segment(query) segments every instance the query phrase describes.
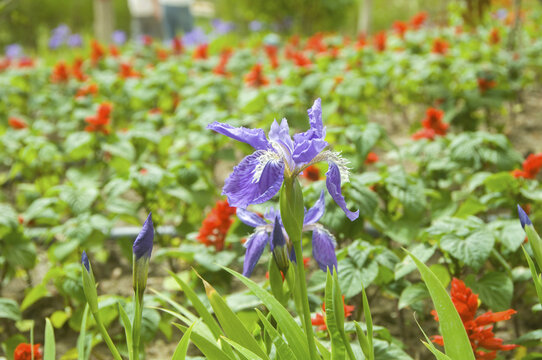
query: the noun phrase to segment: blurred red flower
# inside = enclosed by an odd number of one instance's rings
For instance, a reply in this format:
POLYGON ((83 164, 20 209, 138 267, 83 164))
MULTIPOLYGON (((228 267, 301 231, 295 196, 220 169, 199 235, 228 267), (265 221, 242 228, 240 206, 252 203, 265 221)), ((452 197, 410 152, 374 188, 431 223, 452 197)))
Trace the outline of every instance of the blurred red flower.
POLYGON ((220 75, 226 76, 230 74, 227 73, 226 67, 229 61, 229 60, 233 53, 232 49, 228 48, 222 51, 221 56, 219 62, 215 67, 213 70, 213 73, 220 75))
POLYGON ((445 113, 441 110, 433 108, 429 108, 426 112, 426 117, 422 121, 422 129, 413 134, 412 137, 415 140, 423 139, 424 138, 432 140, 434 139, 436 135, 442 136, 446 135, 449 126, 450 125, 442 121, 444 114, 445 113))
POLYGON ((493 28, 490 33, 489 36, 489 43, 493 45, 498 44, 500 41, 500 34, 498 28, 493 28))
MULTIPOLYGON (((315 314, 315 316, 311 320, 313 326, 318 326, 319 330, 323 331, 327 330, 326 320, 325 315, 326 312, 325 307, 325 302, 324 304, 323 302, 322 307, 323 314, 315 314)), ((343 294, 342 299, 344 312, 344 316, 345 318, 351 315, 355 308, 355 306, 347 305, 344 302, 344 296, 343 294)))
POLYGON ((387 36, 385 31, 381 31, 376 34, 375 35, 373 39, 373 44, 375 48, 378 52, 383 52, 386 48, 386 44, 387 36))
POLYGON ((82 68, 83 64, 83 59, 78 57, 74 61, 74 62, 72 66, 72 73, 73 77, 77 79, 79 81, 84 81, 88 78, 87 77, 83 72, 82 68))
POLYGON ((95 64, 102 59, 105 55, 105 51, 103 46, 99 42, 94 39, 91 42, 91 59, 93 64, 95 64))
POLYGON ((131 64, 129 63, 121 63, 120 66, 119 72, 119 76, 124 79, 136 77, 140 77, 140 73, 134 70, 131 64))
POLYGON ((19 118, 15 117, 9 117, 8 122, 11 128, 18 130, 27 128, 28 127, 27 123, 23 120, 19 118))
POLYGON ((397 36, 403 39, 405 34, 408 29, 408 25, 406 22, 400 21, 395 21, 392 26, 397 36))
MULTIPOLYGON (((451 295, 452 301, 461 318, 477 360, 490 360, 495 359, 497 355, 497 351, 505 351, 512 350, 520 345, 504 345, 502 339, 496 338, 492 330, 494 323, 505 320, 509 320, 516 311, 512 309, 495 313, 489 311, 475 318, 479 306, 478 299, 478 295, 474 294, 460 279, 453 278, 451 288, 451 295)), ((444 347, 443 336, 433 336, 432 341, 444 347)), ((432 314, 437 322, 439 320, 436 311, 432 310, 432 314)))
POLYGON ((183 52, 184 48, 182 41, 182 38, 178 36, 177 36, 173 38, 172 43, 172 48, 173 52, 175 55, 179 55, 183 52))
POLYGON ((20 343, 16 348, 13 355, 14 360, 32 360, 32 352, 33 354, 33 360, 42 360, 43 356, 40 350, 40 344, 33 345, 25 343, 20 343))
POLYGON ((497 84, 495 80, 492 80, 484 78, 478 78, 477 81, 479 89, 482 94, 486 92, 486 91, 496 87, 497 84))
POLYGON ((216 202, 215 206, 207 215, 203 222, 198 234, 197 238, 199 242, 207 246, 214 246, 217 252, 224 249, 225 240, 227 233, 233 222, 232 216, 236 213, 236 207, 230 207, 227 200, 221 200, 216 202))
POLYGON ((78 97, 83 97, 89 95, 94 95, 98 93, 98 85, 94 83, 92 83, 78 89, 78 90, 75 96, 78 97))
POLYGON ((110 119, 110 114, 112 110, 112 105, 109 103, 103 103, 98 106, 97 114, 92 116, 86 117, 85 120, 88 124, 85 128, 85 131, 90 132, 101 132, 106 135, 110 133, 109 125, 110 119))
POLYGON ((194 51, 193 55, 193 59, 207 59, 208 57, 208 44, 199 44, 194 51))
POLYGON ((441 55, 445 55, 449 47, 449 43, 445 40, 441 38, 435 38, 433 42, 432 49, 432 53, 440 54, 441 55))
POLYGON ((416 14, 411 18, 410 23, 413 28, 414 29, 418 29, 424 24, 427 19, 428 15, 426 12, 421 12, 416 14))
POLYGON ((318 181, 320 178, 320 170, 315 165, 311 165, 304 169, 301 175, 304 178, 311 181, 318 181))
POLYGON ((251 69, 249 73, 245 75, 245 76, 244 80, 247 85, 253 87, 259 87, 264 86, 269 84, 269 80, 265 77, 263 73, 263 69, 261 64, 255 64, 251 69))
POLYGON ((379 158, 377 154, 373 152, 369 152, 364 163, 368 165, 371 164, 373 164, 379 161, 379 158))
POLYGON ((277 53, 278 55, 278 49, 276 46, 272 45, 265 45, 264 49, 269 60, 271 67, 274 69, 278 68, 279 64, 278 59, 277 53))
POLYGON ((68 67, 65 62, 61 60, 54 66, 53 71, 51 77, 51 81, 55 83, 63 83, 68 81, 70 73, 68 67))
POLYGON ((534 179, 538 174, 542 168, 542 152, 537 154, 530 154, 524 161, 522 165, 522 169, 516 169, 511 172, 513 176, 517 178, 521 178, 534 179))

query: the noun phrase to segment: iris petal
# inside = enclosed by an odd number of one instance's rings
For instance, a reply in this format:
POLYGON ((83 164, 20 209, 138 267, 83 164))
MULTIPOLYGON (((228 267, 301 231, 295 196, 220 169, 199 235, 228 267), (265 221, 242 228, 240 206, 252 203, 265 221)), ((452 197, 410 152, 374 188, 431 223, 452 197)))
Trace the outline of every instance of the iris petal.
POLYGON ((272 124, 269 133, 269 138, 270 140, 279 144, 288 149, 289 153, 284 155, 292 156, 291 155, 294 149, 293 143, 289 133, 289 126, 287 121, 284 117, 279 125, 275 119, 272 124))
POLYGON ((296 137, 295 141, 294 150, 292 157, 295 163, 299 165, 308 163, 313 160, 316 156, 328 146, 328 143, 324 140, 319 138, 309 139, 305 139, 301 141, 299 137, 296 137))
POLYGON ((251 276, 255 266, 259 260, 266 246, 269 241, 269 236, 267 232, 263 231, 257 231, 248 239, 245 245, 246 251, 243 269, 243 275, 247 277, 251 276))
POLYGON ((264 219, 263 219, 256 214, 247 210, 242 208, 238 208, 236 211, 237 217, 245 224, 249 226, 254 227, 263 226, 267 224, 264 219))
POLYGON ((152 219, 152 213, 149 214, 140 232, 135 240, 133 244, 133 252, 136 260, 144 256, 146 257, 150 257, 152 252, 154 235, 154 229, 152 219))
POLYGON ((207 125, 207 128, 236 140, 246 143, 258 150, 264 150, 269 147, 269 143, 266 137, 263 129, 250 129, 242 127, 234 127, 228 124, 216 122, 207 125))
POLYGON ((318 200, 314 205, 313 207, 308 210, 305 214, 304 219, 304 225, 314 224, 315 223, 324 215, 325 207, 325 198, 324 191, 323 189, 318 200))
POLYGON ((234 169, 232 173, 226 180, 223 190, 223 194, 227 196, 229 204, 233 207, 246 208, 248 205, 262 203, 272 198, 279 190, 283 180, 284 166, 283 162, 267 159, 265 151, 259 150, 243 159, 234 169), (258 171, 263 166, 262 174, 258 175, 258 171), (262 161, 267 161, 263 165, 262 161))
POLYGON ((319 137, 324 138, 325 136, 325 129, 323 125, 321 105, 321 99, 317 98, 314 102, 312 107, 307 110, 308 115, 311 128, 315 130, 319 136, 319 137))
POLYGON ((322 271, 326 272, 328 267, 332 273, 333 268, 337 269, 337 261, 335 253, 335 244, 333 236, 326 230, 322 228, 317 228, 313 230, 312 244, 312 248, 313 256, 322 271))
POLYGON ((329 169, 326 175, 326 184, 328 191, 334 200, 345 213, 348 218, 352 221, 359 217, 359 209, 353 212, 348 209, 344 198, 341 191, 341 176, 339 168, 334 162, 329 162, 329 169))

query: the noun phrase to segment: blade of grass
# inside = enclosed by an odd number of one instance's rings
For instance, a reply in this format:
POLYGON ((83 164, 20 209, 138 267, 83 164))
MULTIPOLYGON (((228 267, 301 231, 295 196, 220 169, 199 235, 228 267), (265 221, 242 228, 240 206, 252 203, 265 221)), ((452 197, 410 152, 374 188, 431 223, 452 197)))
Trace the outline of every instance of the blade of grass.
POLYGON ((53 327, 49 319, 50 318, 46 318, 45 333, 44 351, 43 358, 45 360, 55 360, 56 352, 56 348, 54 332, 53 327))

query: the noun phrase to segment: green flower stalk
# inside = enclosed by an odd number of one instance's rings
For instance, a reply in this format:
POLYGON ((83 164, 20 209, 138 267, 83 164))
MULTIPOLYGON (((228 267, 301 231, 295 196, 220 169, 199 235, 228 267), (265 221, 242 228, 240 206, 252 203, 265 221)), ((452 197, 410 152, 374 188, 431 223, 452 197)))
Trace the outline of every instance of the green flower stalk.
POLYGON ((149 214, 144 224, 133 245, 133 277, 134 297, 135 311, 133 327, 133 347, 134 359, 139 359, 139 354, 140 336, 143 305, 143 300, 144 292, 146 288, 148 272, 149 262, 153 247, 154 231, 152 220, 152 213, 149 214))
POLYGON ((92 270, 92 268, 87 255, 84 250, 81 259, 83 287, 86 299, 90 310, 95 320, 102 337, 106 343, 115 360, 122 360, 121 356, 110 337, 100 317, 98 305, 98 297, 96 288, 96 284, 92 270))

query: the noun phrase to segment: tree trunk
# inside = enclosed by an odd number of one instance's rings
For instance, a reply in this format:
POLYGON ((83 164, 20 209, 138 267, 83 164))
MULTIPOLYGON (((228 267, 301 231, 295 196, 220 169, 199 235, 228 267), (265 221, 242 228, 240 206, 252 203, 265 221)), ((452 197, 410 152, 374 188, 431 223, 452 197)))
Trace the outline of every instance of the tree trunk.
POLYGON ((113 0, 94 0, 94 35, 97 40, 104 43, 108 43, 111 39, 111 36, 114 30, 114 15, 113 0))
POLYGON ((372 10, 372 0, 360 0, 358 8, 358 33, 363 34, 368 34, 370 30, 372 10))

